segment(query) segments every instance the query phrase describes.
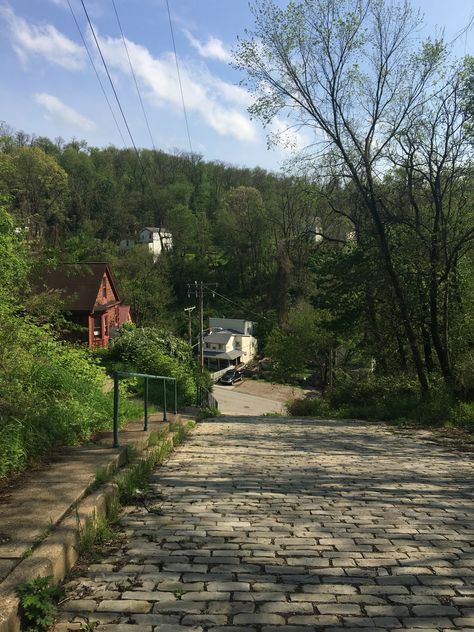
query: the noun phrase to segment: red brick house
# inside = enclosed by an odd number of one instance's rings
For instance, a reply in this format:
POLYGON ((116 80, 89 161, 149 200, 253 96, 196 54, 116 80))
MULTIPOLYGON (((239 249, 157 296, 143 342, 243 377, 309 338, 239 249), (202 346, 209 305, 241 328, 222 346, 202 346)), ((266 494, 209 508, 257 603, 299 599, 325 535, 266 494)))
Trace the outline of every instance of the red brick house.
POLYGON ((47 291, 59 293, 64 303, 64 309, 69 314, 68 319, 78 326, 76 332, 67 336, 87 343, 89 347, 106 347, 118 327, 127 322, 131 322, 130 306, 123 304, 110 270, 107 263, 94 263, 68 264, 47 274, 43 280, 47 291))

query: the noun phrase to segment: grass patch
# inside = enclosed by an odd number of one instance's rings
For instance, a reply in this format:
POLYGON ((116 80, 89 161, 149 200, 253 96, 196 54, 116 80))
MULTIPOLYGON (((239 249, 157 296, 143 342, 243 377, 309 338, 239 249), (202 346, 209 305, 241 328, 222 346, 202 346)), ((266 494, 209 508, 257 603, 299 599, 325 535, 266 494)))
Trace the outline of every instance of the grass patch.
POLYGON ((157 431, 152 431, 149 437, 148 442, 148 446, 150 447, 154 447, 160 444, 164 439, 167 436, 168 432, 166 429, 162 429, 157 431))

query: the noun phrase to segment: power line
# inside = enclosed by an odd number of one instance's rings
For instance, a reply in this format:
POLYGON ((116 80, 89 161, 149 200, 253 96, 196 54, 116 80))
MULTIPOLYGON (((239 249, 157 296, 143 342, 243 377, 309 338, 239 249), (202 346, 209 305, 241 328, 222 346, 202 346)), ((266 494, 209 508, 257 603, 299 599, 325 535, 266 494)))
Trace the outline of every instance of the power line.
POLYGON ((193 150, 190 133, 188 120, 183 91, 178 59, 173 28, 169 4, 169 0, 166 0, 167 9, 172 41, 174 51, 175 61, 178 79, 185 122, 188 140, 191 154, 194 154, 193 150))
MULTIPOLYGON (((150 180, 144 166, 139 152, 136 145, 127 120, 115 87, 102 51, 94 29, 85 5, 84 0, 80 0, 96 45, 102 61, 105 70, 111 86, 120 111, 123 119, 139 164, 150 189, 150 192, 157 207, 159 209, 159 204, 155 194, 150 180)), ((159 231, 160 241, 162 242, 161 230, 159 231)))
POLYGON ((120 111, 132 144, 138 157, 140 155, 136 146, 125 115, 119 98, 117 93, 113 82, 106 62, 104 57, 99 43, 94 29, 84 2, 84 0, 80 0, 96 45, 112 89, 120 111))
POLYGON ((240 304, 222 294, 221 294, 214 289, 211 289, 211 292, 217 296, 238 307, 242 310, 258 318, 261 318, 265 320, 269 321, 272 319, 267 318, 267 317, 248 309, 247 307, 240 304))
POLYGON ((123 144, 124 148, 126 145, 125 140, 112 107, 102 82, 95 65, 93 59, 74 12, 71 4, 70 0, 67 0, 68 5, 72 16, 90 61, 108 106, 123 144))
POLYGON ((112 0, 112 2, 117 22, 121 33, 122 41, 124 46, 135 85, 138 97, 140 102, 141 108, 146 124, 152 145, 153 148, 156 152, 156 149, 153 137, 141 95, 139 87, 134 70, 129 53, 128 48, 121 23, 116 6, 115 1, 116 0, 112 0))

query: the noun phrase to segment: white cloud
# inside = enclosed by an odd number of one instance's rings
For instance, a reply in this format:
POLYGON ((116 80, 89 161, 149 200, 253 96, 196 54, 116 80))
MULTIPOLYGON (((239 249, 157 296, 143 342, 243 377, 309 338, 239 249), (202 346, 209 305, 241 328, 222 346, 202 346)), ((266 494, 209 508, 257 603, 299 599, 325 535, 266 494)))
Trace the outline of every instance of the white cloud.
POLYGON ((85 132, 93 131, 96 127, 95 123, 78 112, 78 111, 67 105, 58 98, 52 95, 45 93, 36 93, 34 96, 36 102, 45 108, 49 115, 48 118, 60 119, 64 123, 85 132))
POLYGON ((38 56, 69 70, 78 70, 84 66, 85 56, 85 50, 80 46, 59 31, 52 24, 44 24, 40 25, 28 23, 24 18, 16 15, 8 5, 0 5, 0 14, 6 22, 9 28, 13 47, 21 61, 25 64, 30 56, 38 56))
POLYGON ((202 43, 197 39, 187 30, 183 28, 183 31, 190 43, 193 47, 202 57, 207 58, 216 59, 227 63, 231 61, 231 54, 225 47, 222 40, 210 35, 206 43, 202 43))
MULTIPOLYGON (((257 129, 243 108, 249 103, 247 93, 241 88, 234 86, 211 74, 205 66, 180 62, 180 73, 186 107, 189 112, 195 112, 211 127, 221 135, 235 138, 241 141, 254 142, 258 139, 257 129)), ((157 58, 152 56, 148 49, 143 46, 127 40, 127 45, 135 73, 146 92, 148 99, 154 104, 160 106, 173 106, 180 116, 182 106, 178 83, 174 56, 170 53, 166 53, 157 58)), ((100 45, 109 66, 128 75, 129 67, 121 39, 99 37, 100 45)))
POLYGON ((269 137, 270 143, 280 146, 285 153, 294 154, 295 152, 300 153, 309 147, 314 142, 314 138, 309 135, 308 131, 297 124, 292 123, 277 116, 271 121, 269 128, 269 137))

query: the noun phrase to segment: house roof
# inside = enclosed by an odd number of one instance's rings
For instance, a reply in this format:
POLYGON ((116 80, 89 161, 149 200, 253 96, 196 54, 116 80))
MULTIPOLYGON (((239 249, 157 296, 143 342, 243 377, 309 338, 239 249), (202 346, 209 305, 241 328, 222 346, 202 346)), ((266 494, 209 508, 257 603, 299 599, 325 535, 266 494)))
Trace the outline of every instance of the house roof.
POLYGON ((214 331, 204 337, 205 342, 211 342, 223 344, 228 342, 232 338, 234 334, 228 331, 214 331))
POLYGON ((67 264, 55 270, 48 272, 42 279, 43 289, 59 292, 64 300, 65 309, 69 311, 86 311, 90 313, 94 310, 96 300, 104 273, 107 273, 112 289, 118 301, 120 301, 119 295, 111 273, 106 263, 102 262, 90 262, 92 263, 71 264, 67 264))
POLYGON ((233 360, 241 356, 243 352, 240 350, 231 350, 227 352, 218 351, 214 351, 204 350, 204 357, 208 358, 221 359, 233 360))

